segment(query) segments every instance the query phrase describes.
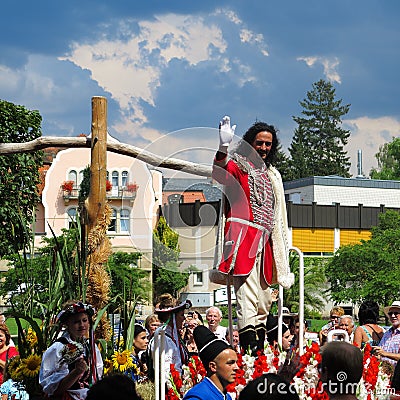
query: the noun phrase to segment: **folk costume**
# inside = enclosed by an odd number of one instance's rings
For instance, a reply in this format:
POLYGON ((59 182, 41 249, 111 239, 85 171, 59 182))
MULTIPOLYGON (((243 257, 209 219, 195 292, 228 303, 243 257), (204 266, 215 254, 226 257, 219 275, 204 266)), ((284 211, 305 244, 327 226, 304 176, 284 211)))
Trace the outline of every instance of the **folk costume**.
MULTIPOLYGON (((62 380, 75 368, 75 364, 79 357, 83 357, 88 365, 88 370, 62 395, 62 399, 69 399, 80 400, 85 399, 90 386, 103 376, 103 363, 100 351, 94 342, 93 330, 90 326, 90 339, 86 338, 80 338, 79 343, 74 341, 67 330, 47 349, 43 355, 39 377, 39 382, 42 387, 45 394, 50 398, 52 398, 62 380)), ((67 309, 61 311, 57 317, 58 321, 62 324, 71 316, 75 314, 86 313, 91 321, 94 311, 91 305, 78 302, 70 305, 67 309)))
POLYGON ((279 172, 272 165, 267 166, 264 162, 255 164, 242 154, 233 153, 231 157, 226 156, 222 159, 215 157, 213 167, 213 178, 225 186, 224 192, 227 203, 225 210, 224 245, 222 258, 219 264, 218 269, 222 274, 232 274, 237 303, 237 312, 239 333, 241 346, 247 350, 250 345, 251 350, 263 349, 265 337, 265 324, 272 301, 269 286, 277 282, 285 288, 289 288, 294 283, 294 276, 290 271, 288 260, 289 249, 286 207, 282 180, 279 172))
POLYGON ((165 353, 165 362, 163 366, 166 379, 169 379, 170 369, 170 365, 174 364, 176 370, 180 373, 182 372, 182 366, 189 361, 189 354, 185 344, 177 328, 175 315, 179 310, 191 308, 191 302, 188 300, 172 307, 166 308, 156 308, 154 312, 158 315, 163 314, 170 315, 166 322, 159 327, 155 332, 153 337, 150 341, 149 346, 149 354, 152 360, 150 364, 154 365, 155 347, 154 339, 158 336, 160 330, 165 331, 165 343, 164 347, 165 353))
MULTIPOLYGON (((193 333, 194 339, 199 350, 199 357, 208 373, 209 363, 215 359, 222 351, 231 347, 226 341, 220 339, 205 326, 200 325, 195 328, 193 333)), ((232 399, 229 393, 223 393, 209 377, 205 377, 201 382, 197 384, 186 393, 183 400, 196 399, 200 400, 204 399, 213 400, 230 400, 232 399)))

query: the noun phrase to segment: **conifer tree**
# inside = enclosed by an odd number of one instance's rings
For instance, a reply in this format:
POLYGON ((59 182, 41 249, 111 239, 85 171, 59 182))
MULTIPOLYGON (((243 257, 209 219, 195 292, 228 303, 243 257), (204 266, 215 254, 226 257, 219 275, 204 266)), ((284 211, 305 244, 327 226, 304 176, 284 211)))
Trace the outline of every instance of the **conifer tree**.
POLYGON ((306 98, 298 103, 303 107, 300 117, 293 116, 293 119, 297 124, 289 151, 291 158, 291 178, 296 179, 311 176, 317 176, 338 175, 344 177, 349 177, 350 162, 344 147, 347 143, 350 135, 349 131, 341 128, 341 118, 348 113, 350 105, 342 105, 342 100, 335 100, 335 89, 331 83, 321 79, 312 85, 312 90, 307 92, 306 98))

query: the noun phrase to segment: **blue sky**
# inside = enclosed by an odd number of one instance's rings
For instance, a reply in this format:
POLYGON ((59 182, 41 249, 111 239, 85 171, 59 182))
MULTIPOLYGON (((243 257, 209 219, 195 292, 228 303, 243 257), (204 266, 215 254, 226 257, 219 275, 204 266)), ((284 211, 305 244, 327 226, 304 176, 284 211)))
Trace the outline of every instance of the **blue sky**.
POLYGON ((41 112, 43 136, 75 136, 81 133, 90 133, 92 96, 105 96, 108 100, 108 127, 110 134, 122 142, 145 148, 156 153, 209 163, 218 142, 216 128, 220 119, 227 113, 236 124, 239 137, 257 119, 277 126, 284 150, 290 145, 295 125, 291 117, 300 115, 301 109, 299 103, 319 78, 330 80, 343 104, 351 104, 350 111, 344 118, 344 128, 351 130, 351 138, 347 149, 352 161, 351 172, 356 175, 356 151, 362 148, 364 173, 377 164, 374 156, 380 145, 400 135, 399 79, 400 63, 400 2, 396 0, 377 1, 367 0, 303 1, 293 0, 271 1, 267 0, 193 1, 137 1, 72 1, 67 2, 43 1, 33 2, 24 0, 18 2, 4 1, 0 18, 2 33, 0 40, 0 98, 41 112))

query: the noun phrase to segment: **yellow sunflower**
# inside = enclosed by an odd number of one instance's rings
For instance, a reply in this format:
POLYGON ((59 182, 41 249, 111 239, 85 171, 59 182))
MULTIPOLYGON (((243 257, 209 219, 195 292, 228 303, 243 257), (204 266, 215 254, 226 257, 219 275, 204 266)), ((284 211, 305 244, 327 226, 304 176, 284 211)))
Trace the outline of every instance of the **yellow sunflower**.
POLYGON ((41 363, 41 357, 35 354, 31 354, 26 358, 21 360, 20 369, 23 375, 27 376, 28 377, 34 377, 39 374, 41 363))
POLYGON ((106 375, 112 372, 113 370, 113 363, 109 358, 105 359, 103 363, 104 369, 104 375, 106 375))
POLYGON ((14 356, 9 360, 8 371, 10 375, 11 379, 15 380, 13 381, 18 381, 22 380, 23 377, 20 368, 20 357, 18 356, 14 356))
POLYGON ((131 357, 130 356, 130 351, 128 350, 121 351, 123 352, 115 351, 114 353, 111 357, 113 362, 113 367, 118 371, 123 372, 127 370, 128 369, 133 367, 133 362, 131 357))

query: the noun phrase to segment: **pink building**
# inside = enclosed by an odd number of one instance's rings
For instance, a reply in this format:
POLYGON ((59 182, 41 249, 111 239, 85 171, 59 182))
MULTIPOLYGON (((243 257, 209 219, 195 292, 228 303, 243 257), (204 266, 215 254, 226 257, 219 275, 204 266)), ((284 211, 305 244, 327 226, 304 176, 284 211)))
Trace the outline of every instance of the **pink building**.
MULTIPOLYGON (((112 185, 106 196, 113 211, 112 221, 109 228, 108 233, 114 251, 120 251, 131 252, 140 251, 143 255, 139 268, 151 269, 152 253, 152 232, 157 221, 157 211, 162 198, 162 177, 161 172, 151 168, 146 164, 128 156, 107 152, 107 179, 112 185)), ((42 236, 52 236, 50 228, 59 236, 62 229, 69 227, 77 212, 79 186, 83 177, 83 171, 90 163, 90 148, 72 148, 59 151, 53 160, 45 175, 44 187, 42 193, 42 203, 38 206, 36 226, 36 247, 40 246, 42 236), (72 181, 72 190, 63 190, 62 184, 67 181, 72 181)), ((116 140, 109 136, 107 140, 116 140)))

